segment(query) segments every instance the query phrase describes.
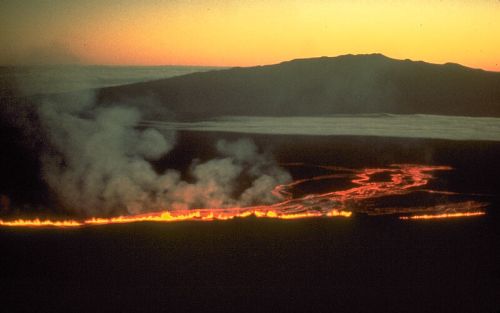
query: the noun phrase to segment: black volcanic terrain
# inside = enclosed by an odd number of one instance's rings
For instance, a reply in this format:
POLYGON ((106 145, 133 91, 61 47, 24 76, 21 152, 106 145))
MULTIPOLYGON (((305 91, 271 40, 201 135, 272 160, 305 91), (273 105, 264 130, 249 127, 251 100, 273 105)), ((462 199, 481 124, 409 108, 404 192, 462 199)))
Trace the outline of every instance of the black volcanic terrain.
POLYGON ((153 97, 171 110, 177 118, 202 118, 225 115, 269 116, 306 116, 331 114, 382 113, 407 114, 428 114, 474 116, 500 116, 500 73, 473 69, 450 63, 439 65, 407 60, 395 60, 379 54, 351 55, 294 60, 274 65, 230 69, 191 74, 160 80, 100 89, 98 93, 98 100, 102 103, 118 103, 144 97, 153 97))

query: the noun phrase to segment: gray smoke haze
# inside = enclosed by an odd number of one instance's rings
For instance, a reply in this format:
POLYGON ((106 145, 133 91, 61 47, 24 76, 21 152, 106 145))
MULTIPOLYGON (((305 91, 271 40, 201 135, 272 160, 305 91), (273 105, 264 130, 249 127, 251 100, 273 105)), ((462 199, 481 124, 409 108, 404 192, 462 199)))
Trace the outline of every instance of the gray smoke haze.
MULTIPOLYGON (((161 129, 154 126, 142 126, 141 120, 159 119, 169 122, 172 115, 169 110, 152 95, 144 95, 118 103, 97 104, 93 91, 72 92, 55 95, 43 95, 38 91, 59 90, 70 77, 77 80, 80 88, 90 90, 92 83, 89 77, 78 67, 72 67, 73 71, 63 75, 54 75, 51 80, 40 79, 27 72, 14 77, 6 76, 13 92, 0 95, 9 101, 0 101, 1 118, 8 124, 22 130, 23 137, 32 147, 32 151, 40 155, 41 176, 62 206, 69 211, 84 215, 103 215, 136 213, 169 209, 180 209, 237 206, 273 202, 276 196, 271 193, 275 185, 287 182, 291 179, 289 174, 279 167, 269 154, 261 153, 251 141, 243 139, 235 142, 218 141, 216 149, 221 157, 203 162, 194 159, 187 175, 189 181, 182 180, 180 171, 170 169, 158 174, 150 163, 163 157, 175 147, 175 130, 161 129), (28 97, 34 94, 40 95, 35 97, 28 97)), ((51 63, 51 57, 66 53, 66 49, 53 45, 48 49, 35 49, 27 59, 27 64, 42 64, 51 63)), ((55 67, 54 71, 66 71, 69 67, 55 67)), ((76 60, 70 59, 68 63, 76 63, 76 60)), ((64 61, 68 58, 55 58, 64 61)))
POLYGON ((217 144, 217 149, 222 157, 202 163, 194 162, 191 168, 191 172, 196 182, 192 184, 180 181, 176 181, 176 187, 171 189, 167 196, 174 209, 183 209, 191 207, 209 207, 214 208, 228 206, 245 206, 260 203, 271 203, 277 199, 271 192, 276 185, 285 183, 291 180, 290 175, 276 164, 269 154, 259 154, 254 143, 247 139, 241 139, 235 142, 228 142, 221 139, 217 144), (250 186, 243 190, 238 196, 234 197, 237 187, 241 181, 251 181, 250 186))
MULTIPOLYGON (((221 157, 204 162, 194 160, 190 170, 193 182, 182 181, 179 171, 169 169, 163 173, 156 173, 150 162, 159 159, 173 149, 175 142, 175 132, 171 130, 159 131, 151 127, 137 127, 143 115, 138 108, 136 100, 131 106, 114 104, 104 107, 95 107, 92 93, 66 99, 43 100, 38 109, 41 126, 50 147, 42 156, 42 174, 49 187, 54 191, 65 208, 84 215, 99 215, 137 213, 154 210, 238 206, 272 202, 277 199, 271 192, 275 186, 290 181, 290 175, 278 166, 269 154, 259 153, 257 148, 250 140, 244 139, 235 142, 219 141, 216 148, 221 157), (242 182, 247 182, 248 186, 239 191, 242 182)), ((150 100, 140 107, 156 112, 162 108, 150 100)), ((140 99, 144 103, 149 99, 140 99)))

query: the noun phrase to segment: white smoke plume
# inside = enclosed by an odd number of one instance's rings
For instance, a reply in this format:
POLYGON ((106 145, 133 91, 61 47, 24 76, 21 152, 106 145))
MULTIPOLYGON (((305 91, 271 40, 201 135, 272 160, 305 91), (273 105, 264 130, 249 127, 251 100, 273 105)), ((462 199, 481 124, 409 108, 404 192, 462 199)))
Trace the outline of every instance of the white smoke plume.
MULTIPOLYGON (((41 124, 50 148, 42 157, 42 176, 66 208, 83 215, 102 215, 136 213, 169 209, 208 208, 249 205, 259 203, 269 203, 277 199, 271 192, 276 185, 288 182, 291 178, 289 174, 277 165, 269 154, 260 153, 254 143, 245 139, 234 142, 219 141, 216 148, 221 157, 204 162, 194 160, 190 170, 193 182, 183 181, 179 172, 175 170, 167 170, 162 173, 156 173, 149 161, 159 159, 173 149, 175 141, 175 131, 159 131, 153 128, 140 128, 141 113, 137 107, 118 106, 94 107, 92 95, 74 98, 70 102, 45 100, 38 108, 41 124)), ((151 107, 150 102, 142 107, 151 107)))

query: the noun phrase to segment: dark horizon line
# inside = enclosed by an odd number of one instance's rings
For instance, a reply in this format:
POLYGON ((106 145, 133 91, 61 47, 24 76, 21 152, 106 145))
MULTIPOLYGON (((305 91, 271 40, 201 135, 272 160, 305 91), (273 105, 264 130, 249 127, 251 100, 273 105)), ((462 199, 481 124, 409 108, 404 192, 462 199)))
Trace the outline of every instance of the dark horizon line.
POLYGON ((476 67, 472 67, 455 62, 435 63, 427 61, 410 59, 410 58, 401 59, 390 57, 382 53, 375 52, 373 53, 362 53, 354 54, 350 53, 333 56, 322 56, 302 57, 285 60, 273 63, 265 64, 250 65, 246 66, 236 65, 231 66, 217 65, 184 64, 152 64, 148 65, 144 64, 97 64, 75 63, 37 63, 31 64, 27 63, 21 64, 0 64, 0 68, 17 67, 66 67, 64 66, 73 67, 193 67, 216 68, 226 69, 229 68, 249 68, 276 65, 294 61, 303 61, 321 59, 331 59, 347 57, 381 57, 392 60, 399 61, 407 61, 417 63, 421 63, 433 65, 453 65, 462 67, 467 69, 478 70, 487 72, 500 73, 500 70, 495 70, 476 67))

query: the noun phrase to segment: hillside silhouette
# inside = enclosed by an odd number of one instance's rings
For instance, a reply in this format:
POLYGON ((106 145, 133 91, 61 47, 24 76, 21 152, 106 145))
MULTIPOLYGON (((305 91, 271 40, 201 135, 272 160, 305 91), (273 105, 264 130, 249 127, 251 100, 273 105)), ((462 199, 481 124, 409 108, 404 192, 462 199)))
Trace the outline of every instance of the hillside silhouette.
POLYGON ((177 118, 199 118, 226 115, 273 116, 313 116, 330 114, 383 113, 406 114, 430 114, 476 116, 500 116, 500 73, 468 68, 457 64, 450 63, 439 65, 416 61, 391 59, 380 54, 350 55, 293 60, 273 65, 229 69, 184 75, 167 79, 100 89, 98 93, 98 101, 102 103, 115 103, 133 98, 153 97, 174 113, 177 118))

